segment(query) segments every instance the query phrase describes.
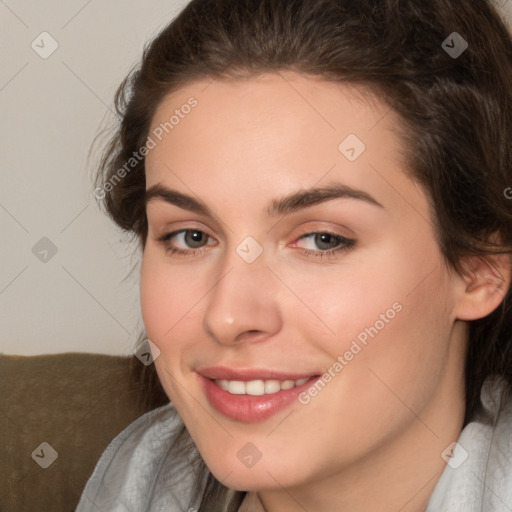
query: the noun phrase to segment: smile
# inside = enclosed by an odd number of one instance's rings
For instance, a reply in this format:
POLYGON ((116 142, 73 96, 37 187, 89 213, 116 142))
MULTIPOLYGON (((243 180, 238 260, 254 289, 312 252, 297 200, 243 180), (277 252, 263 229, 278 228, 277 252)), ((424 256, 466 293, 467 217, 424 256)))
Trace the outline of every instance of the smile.
POLYGON ((245 381, 229 380, 215 380, 214 382, 222 389, 233 395, 245 395, 260 396, 266 394, 273 394, 283 390, 291 389, 297 386, 300 386, 309 380, 308 376, 297 380, 286 380, 282 381, 276 380, 254 380, 243 382, 245 381))
POLYGON ((286 374, 279 372, 254 369, 245 371, 218 367, 198 370, 196 374, 205 397, 214 410, 232 420, 249 423, 260 422, 298 403, 298 395, 321 377, 320 375, 286 374))

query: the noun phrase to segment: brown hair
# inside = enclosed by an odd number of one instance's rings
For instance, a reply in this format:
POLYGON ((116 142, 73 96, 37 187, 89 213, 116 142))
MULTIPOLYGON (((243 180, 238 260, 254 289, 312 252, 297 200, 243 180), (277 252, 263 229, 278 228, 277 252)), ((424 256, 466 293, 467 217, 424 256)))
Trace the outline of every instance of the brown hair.
MULTIPOLYGON (((512 252, 512 203, 506 192, 512 184, 512 38, 498 12, 485 0, 231 0, 194 0, 146 46, 140 67, 131 72, 118 89, 115 103, 122 123, 105 149, 96 184, 102 191, 103 205, 117 225, 136 236, 144 247, 147 235, 144 158, 113 186, 105 187, 138 149, 145 145, 154 111, 166 95, 197 79, 240 79, 286 69, 334 81, 363 85, 398 113, 403 123, 403 137, 409 173, 423 186, 430 200, 439 245, 447 262, 462 273, 461 258, 467 255, 487 255, 512 252), (446 39, 451 47, 455 31, 469 44, 461 56, 452 56, 442 44, 446 39), (495 244, 490 241, 495 234, 500 235, 495 244)), ((480 405, 479 394, 483 382, 489 375, 503 375, 512 384, 512 300, 510 287, 499 307, 485 318, 471 322, 465 370, 466 404, 464 426, 471 419, 480 405)), ((210 473, 201 510, 219 510, 222 503, 228 503, 228 491, 210 473)), ((157 385, 153 368, 144 370, 155 390, 155 404, 162 402, 162 389, 157 385)), ((236 510, 245 493, 238 492, 225 510, 236 510)))

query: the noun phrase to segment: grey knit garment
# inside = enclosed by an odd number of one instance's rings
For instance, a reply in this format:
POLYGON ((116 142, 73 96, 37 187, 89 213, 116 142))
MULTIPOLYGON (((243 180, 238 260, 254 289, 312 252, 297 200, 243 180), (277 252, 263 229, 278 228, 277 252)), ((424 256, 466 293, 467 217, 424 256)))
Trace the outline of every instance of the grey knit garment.
POLYGON ((453 451, 452 463, 447 464, 432 494, 425 512, 512 512, 512 402, 506 403, 502 412, 496 420, 496 415, 502 399, 502 387, 497 386, 492 393, 490 377, 482 385, 481 396, 483 408, 463 429, 457 442, 459 446, 453 451))
MULTIPOLYGON (((112 441, 103 453, 86 485, 77 508, 75 512, 194 512, 198 509, 205 480, 198 481, 197 466, 200 456, 195 448, 190 457, 177 456, 174 444, 177 432, 183 423, 172 404, 168 404, 145 414, 133 422, 112 441)), ((447 464, 432 494, 425 512, 512 512, 512 402, 508 403, 496 421, 496 415, 501 399, 501 386, 491 393, 490 378, 482 386, 481 397, 483 407, 462 431, 451 457, 446 456, 447 464)))

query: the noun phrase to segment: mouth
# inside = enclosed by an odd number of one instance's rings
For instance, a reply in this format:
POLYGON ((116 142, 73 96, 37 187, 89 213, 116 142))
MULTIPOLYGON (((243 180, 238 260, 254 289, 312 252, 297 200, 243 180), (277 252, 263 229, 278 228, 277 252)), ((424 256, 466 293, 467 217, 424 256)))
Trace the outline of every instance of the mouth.
POLYGON ((207 399, 216 411, 233 420, 249 423, 262 421, 296 403, 299 395, 319 378, 320 374, 288 374, 267 370, 236 370, 223 367, 208 368, 195 370, 207 399))
POLYGON ((291 389, 302 385, 309 380, 309 377, 305 377, 295 380, 290 380, 292 379, 282 381, 273 379, 267 380, 258 379, 245 382, 244 381, 219 379, 214 381, 220 388, 229 393, 235 395, 243 395, 260 396, 266 394, 273 394, 283 390, 291 389))

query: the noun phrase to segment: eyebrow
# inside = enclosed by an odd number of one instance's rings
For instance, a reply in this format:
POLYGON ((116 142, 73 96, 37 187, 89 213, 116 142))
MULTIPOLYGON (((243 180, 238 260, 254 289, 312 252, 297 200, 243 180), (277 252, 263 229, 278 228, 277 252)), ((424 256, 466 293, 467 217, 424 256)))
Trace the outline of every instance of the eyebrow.
MULTIPOLYGON (((385 209, 383 205, 365 191, 353 188, 341 183, 333 183, 325 187, 300 190, 287 196, 271 201, 267 209, 268 216, 277 216, 289 214, 330 200, 350 198, 360 200, 378 207, 385 209)), ((146 190, 145 197, 145 205, 155 200, 161 200, 192 212, 202 215, 214 217, 214 215, 205 203, 193 197, 169 188, 161 184, 156 184, 146 190)))

